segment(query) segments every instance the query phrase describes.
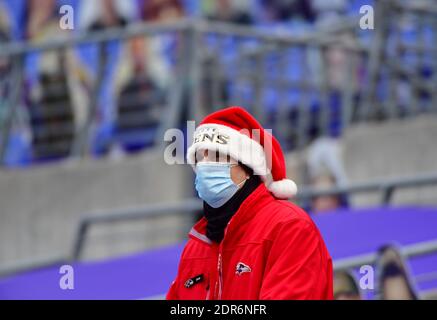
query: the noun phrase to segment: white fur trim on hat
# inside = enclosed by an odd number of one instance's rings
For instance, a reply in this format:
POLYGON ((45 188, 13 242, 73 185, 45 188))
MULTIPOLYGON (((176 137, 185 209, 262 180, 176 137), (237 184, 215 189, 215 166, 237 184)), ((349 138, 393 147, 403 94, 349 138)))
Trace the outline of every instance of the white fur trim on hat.
POLYGON ((278 181, 273 181, 270 168, 268 168, 264 148, 257 141, 242 133, 234 129, 224 125, 216 124, 202 124, 194 131, 194 143, 188 148, 187 155, 188 162, 195 170, 195 163, 196 151, 206 150, 217 151, 222 154, 227 155, 253 169, 254 173, 260 176, 270 192, 276 197, 282 199, 289 199, 297 193, 297 186, 291 179, 285 179, 278 181))
POLYGON ((194 141, 187 151, 187 159, 194 169, 195 163, 196 150, 206 150, 217 151, 222 154, 228 155, 253 169, 255 173, 263 177, 270 175, 270 170, 267 166, 266 156, 263 148, 258 142, 246 135, 236 130, 226 126, 218 124, 203 124, 196 129, 194 135, 194 141))
POLYGON ((293 181, 289 179, 284 179, 277 181, 273 181, 268 187, 269 191, 271 191, 275 197, 279 198, 280 199, 287 199, 293 197, 297 192, 297 187, 294 181, 293 181))

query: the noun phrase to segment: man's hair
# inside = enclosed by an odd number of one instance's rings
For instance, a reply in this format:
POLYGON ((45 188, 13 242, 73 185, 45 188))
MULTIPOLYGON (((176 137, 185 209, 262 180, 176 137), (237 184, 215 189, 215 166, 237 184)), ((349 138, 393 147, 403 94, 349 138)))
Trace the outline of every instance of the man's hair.
POLYGON ((238 162, 238 163, 243 169, 248 176, 252 176, 254 174, 253 169, 247 166, 240 162, 238 162))

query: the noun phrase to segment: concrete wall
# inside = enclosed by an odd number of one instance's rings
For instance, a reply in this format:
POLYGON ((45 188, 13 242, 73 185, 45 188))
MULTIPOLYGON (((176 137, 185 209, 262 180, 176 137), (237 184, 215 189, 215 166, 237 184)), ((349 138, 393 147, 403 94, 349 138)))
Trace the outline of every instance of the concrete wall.
MULTIPOLYGON (((169 166, 164 163, 162 153, 149 153, 143 156, 131 157, 122 161, 106 160, 85 160, 78 162, 66 162, 22 170, 0 170, 0 269, 38 259, 43 260, 65 255, 71 252, 75 230, 81 215, 88 212, 101 212, 108 209, 137 207, 153 203, 172 202, 192 196, 192 170, 186 165, 177 165, 169 166)), ((90 229, 88 245, 85 249, 85 258, 99 258, 115 254, 122 254, 144 249, 150 246, 178 241, 185 236, 185 231, 191 222, 188 216, 184 218, 173 217, 149 221, 136 221, 113 225, 100 225, 90 229)))
MULTIPOLYGON (((387 178, 396 178, 409 177, 419 174, 424 174, 432 172, 437 173, 437 116, 427 115, 416 119, 396 120, 389 122, 370 124, 362 124, 354 126, 348 129, 340 140, 342 148, 342 156, 347 177, 350 184, 357 184, 387 178)), ((432 187, 426 186, 399 190, 395 192, 392 201, 393 205, 412 204, 437 204, 437 186, 432 187)), ((298 185, 307 184, 306 164, 308 153, 308 148, 298 152, 292 152, 286 155, 288 176, 296 181, 298 185)), ((375 192, 355 195, 351 198, 352 206, 370 206, 379 204, 381 193, 375 192)))
MULTIPOLYGON (((344 158, 347 175, 351 183, 365 182, 373 179, 406 177, 433 172, 437 172, 437 116, 428 115, 414 119, 394 121, 382 124, 364 124, 350 128, 345 134, 342 140, 344 151, 344 158)), ((437 186, 435 187, 422 187, 397 191, 393 198, 393 204, 409 204, 413 203, 430 204, 437 204, 437 186)), ((377 203, 379 195, 365 194, 353 197, 353 203, 357 205, 364 205, 377 203)))

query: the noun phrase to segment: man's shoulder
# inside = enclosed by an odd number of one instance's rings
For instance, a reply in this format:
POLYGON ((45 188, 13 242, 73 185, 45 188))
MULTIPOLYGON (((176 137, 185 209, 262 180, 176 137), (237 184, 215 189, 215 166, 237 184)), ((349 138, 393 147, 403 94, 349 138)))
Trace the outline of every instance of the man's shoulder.
POLYGON ((287 200, 282 200, 276 199, 271 202, 262 210, 261 216, 265 219, 279 224, 294 222, 305 224, 313 224, 312 220, 308 213, 301 208, 297 205, 287 200))
POLYGON ((300 234, 306 237, 321 237, 318 228, 310 216, 310 215, 297 205, 286 200, 275 199, 265 208, 259 216, 259 219, 256 223, 262 227, 265 238, 273 241, 278 238, 278 234, 285 235, 296 235, 300 234))
POLYGON ((193 239, 188 239, 188 240, 185 245, 181 255, 181 258, 185 260, 190 259, 203 259, 210 258, 211 256, 211 249, 209 245, 202 243, 197 240, 193 239))

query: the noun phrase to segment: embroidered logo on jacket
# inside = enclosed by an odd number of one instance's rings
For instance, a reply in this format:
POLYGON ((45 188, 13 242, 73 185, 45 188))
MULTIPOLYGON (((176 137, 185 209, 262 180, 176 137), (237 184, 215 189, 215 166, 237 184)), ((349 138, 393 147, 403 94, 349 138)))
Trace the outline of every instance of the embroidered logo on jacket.
POLYGON ((247 265, 242 262, 238 262, 236 266, 236 274, 240 276, 243 273, 247 272, 251 272, 251 268, 247 265))

